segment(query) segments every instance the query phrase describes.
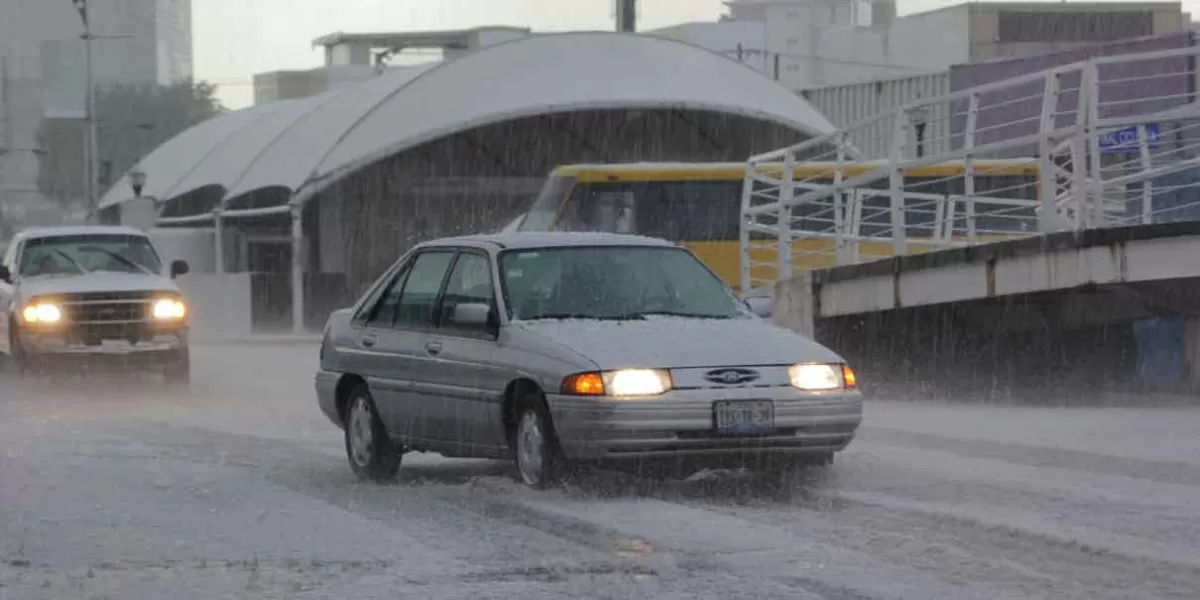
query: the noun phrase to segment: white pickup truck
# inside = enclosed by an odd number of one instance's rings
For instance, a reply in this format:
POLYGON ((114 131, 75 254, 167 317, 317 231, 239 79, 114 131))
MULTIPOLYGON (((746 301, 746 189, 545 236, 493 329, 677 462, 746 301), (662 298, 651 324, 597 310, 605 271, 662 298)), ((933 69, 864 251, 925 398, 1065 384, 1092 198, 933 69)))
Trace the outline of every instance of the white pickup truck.
POLYGON ((8 360, 20 374, 43 374, 57 367, 78 371, 107 366, 161 372, 168 382, 183 383, 190 381, 189 332, 191 315, 174 277, 189 272, 187 262, 176 260, 166 269, 146 233, 130 227, 76 226, 26 229, 15 236, 0 262, 0 361, 8 360))

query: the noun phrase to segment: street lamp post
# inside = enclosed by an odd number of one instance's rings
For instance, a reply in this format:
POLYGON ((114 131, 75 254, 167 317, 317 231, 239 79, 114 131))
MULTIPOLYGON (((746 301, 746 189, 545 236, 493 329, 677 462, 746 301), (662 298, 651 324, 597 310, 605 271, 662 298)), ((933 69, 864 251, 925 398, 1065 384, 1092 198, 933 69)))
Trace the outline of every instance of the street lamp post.
POLYGON ((136 198, 140 198, 146 181, 146 174, 139 166, 135 165, 128 173, 130 184, 136 198))
POLYGON ((84 171, 84 190, 88 221, 94 221, 96 217, 96 203, 98 192, 98 160, 97 123, 92 46, 93 36, 91 30, 88 0, 72 0, 74 6, 81 18, 84 30, 83 34, 85 58, 85 104, 84 171))

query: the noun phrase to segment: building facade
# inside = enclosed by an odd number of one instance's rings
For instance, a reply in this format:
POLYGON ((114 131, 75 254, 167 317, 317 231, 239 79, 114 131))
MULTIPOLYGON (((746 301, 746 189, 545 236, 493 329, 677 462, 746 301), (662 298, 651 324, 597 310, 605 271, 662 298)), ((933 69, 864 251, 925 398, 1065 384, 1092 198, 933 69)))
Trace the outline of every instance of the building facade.
MULTIPOLYGON (((55 220, 59 211, 37 192, 38 163, 45 151, 38 147, 37 133, 46 112, 48 93, 65 76, 63 69, 71 70, 71 77, 81 76, 82 22, 70 0, 3 0, 0 4, 0 212, 0 222, 24 224, 55 220)), ((192 0, 89 0, 89 12, 93 36, 93 72, 97 86, 120 84, 165 84, 192 78, 192 0)))
POLYGON ((946 69, 954 65, 1059 52, 1090 44, 1177 33, 1192 25, 1180 2, 973 2, 897 17, 895 0, 730 0, 728 17, 718 23, 687 24, 647 33, 694 43, 724 54, 740 56, 747 65, 772 76, 791 89, 801 90, 881 79, 901 78, 946 69))

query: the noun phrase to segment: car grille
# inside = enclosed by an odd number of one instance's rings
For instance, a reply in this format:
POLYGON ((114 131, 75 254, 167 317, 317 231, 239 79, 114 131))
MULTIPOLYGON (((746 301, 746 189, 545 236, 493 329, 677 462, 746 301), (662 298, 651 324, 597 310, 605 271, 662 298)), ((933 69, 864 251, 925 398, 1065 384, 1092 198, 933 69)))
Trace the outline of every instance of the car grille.
POLYGON ((62 332, 68 343, 98 346, 105 340, 127 340, 132 344, 153 339, 159 327, 152 318, 152 306, 159 293, 157 292, 94 292, 64 295, 59 301, 63 313, 64 327, 62 332))
POLYGON ((64 320, 72 324, 118 324, 150 321, 153 296, 153 292, 100 292, 68 295, 61 300, 64 320))

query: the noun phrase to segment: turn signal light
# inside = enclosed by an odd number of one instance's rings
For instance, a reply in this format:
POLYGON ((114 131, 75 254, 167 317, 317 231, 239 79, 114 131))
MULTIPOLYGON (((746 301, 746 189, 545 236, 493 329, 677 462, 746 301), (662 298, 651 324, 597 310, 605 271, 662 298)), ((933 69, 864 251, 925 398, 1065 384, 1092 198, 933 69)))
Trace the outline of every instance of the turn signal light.
POLYGON ((605 394, 605 387, 603 379, 600 373, 594 372, 586 372, 568 376, 563 379, 561 390, 563 394, 573 395, 596 396, 601 396, 605 394))
POLYGON ((842 369, 844 385, 846 389, 857 389, 857 378, 853 369, 847 364, 843 364, 842 369))

